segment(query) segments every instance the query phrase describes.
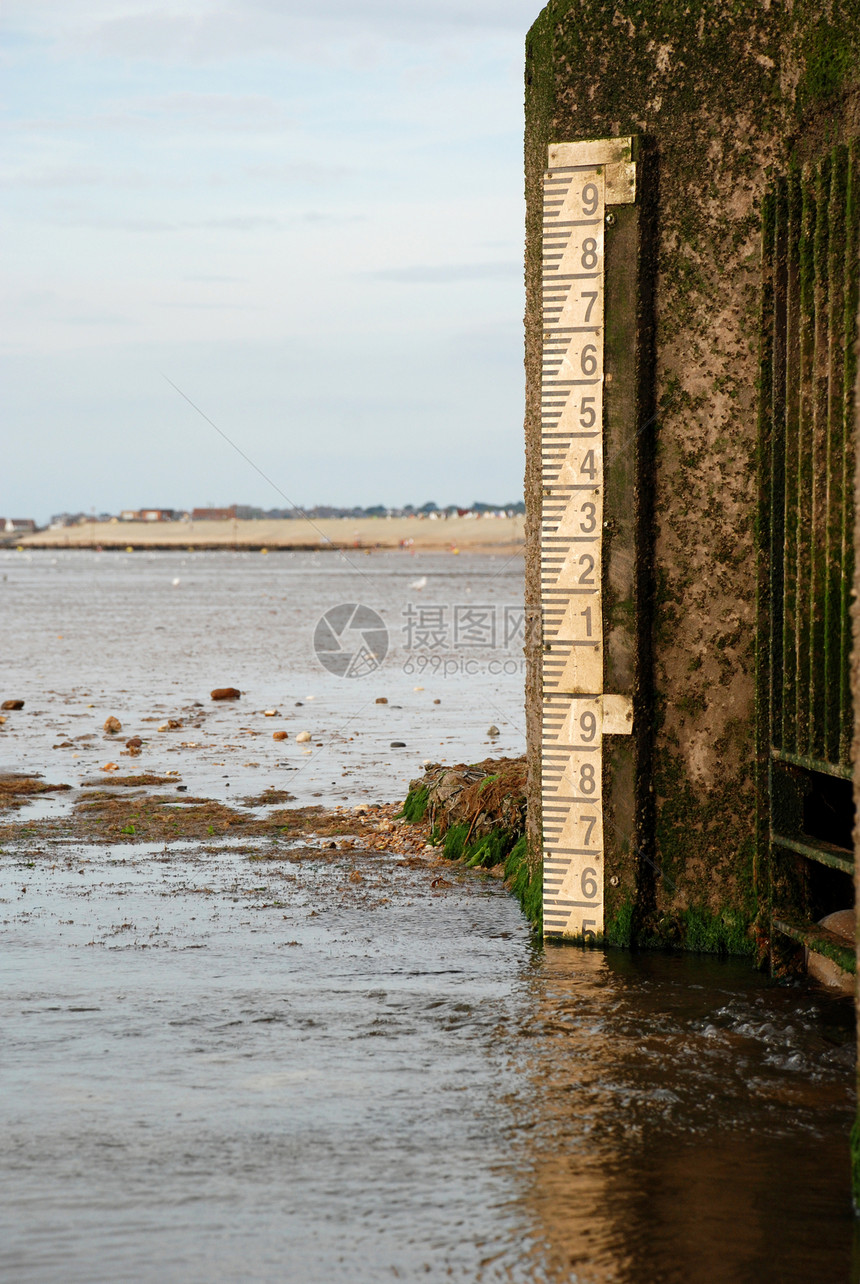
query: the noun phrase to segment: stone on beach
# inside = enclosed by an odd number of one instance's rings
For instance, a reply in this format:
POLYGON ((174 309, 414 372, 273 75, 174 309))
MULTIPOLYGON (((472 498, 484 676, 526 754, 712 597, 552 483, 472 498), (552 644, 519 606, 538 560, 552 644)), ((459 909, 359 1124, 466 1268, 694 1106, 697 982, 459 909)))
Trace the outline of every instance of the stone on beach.
POLYGON ((495 724, 491 724, 487 731, 487 735, 492 738, 497 737, 500 733, 499 728, 495 724))
POLYGON ((300 731, 296 736, 296 741, 299 743, 306 743, 311 741, 311 734, 307 731, 300 731))
POLYGON ((231 700, 240 698, 241 694, 240 690, 234 687, 214 688, 210 694, 211 699, 215 701, 226 700, 231 700))
POLYGON ((376 704, 384 705, 388 704, 388 699, 385 697, 378 697, 375 701, 376 704))
POLYGON ((288 739, 288 733, 284 731, 277 731, 273 733, 272 739, 276 741, 283 741, 288 739))
POLYGON ((24 699, 9 699, 0 704, 0 708, 5 711, 19 710, 24 707, 24 699))
POLYGON ((130 749, 134 748, 141 749, 143 742, 141 736, 135 736, 130 738, 126 742, 126 747, 130 749))
POLYGON ((122 726, 119 720, 114 716, 109 716, 105 721, 103 729, 105 733, 112 735, 116 734, 122 730, 122 726))
POLYGON ((264 711, 264 717, 274 717, 279 716, 277 709, 269 709, 264 711))

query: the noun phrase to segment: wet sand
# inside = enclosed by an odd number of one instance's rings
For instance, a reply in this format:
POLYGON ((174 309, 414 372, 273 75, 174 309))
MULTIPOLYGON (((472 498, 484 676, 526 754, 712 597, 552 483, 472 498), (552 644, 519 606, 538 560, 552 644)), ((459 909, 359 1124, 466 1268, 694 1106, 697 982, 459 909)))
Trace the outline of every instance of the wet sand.
POLYGON ((0 550, 0 653, 4 654, 0 698, 22 697, 26 705, 0 725, 0 770, 44 775, 54 782, 77 786, 94 778, 110 779, 103 767, 114 763, 122 773, 172 774, 193 793, 225 803, 272 785, 292 793, 301 805, 382 802, 405 797, 411 779, 421 774, 423 761, 479 761, 491 754, 517 756, 524 746, 522 638, 516 627, 522 616, 522 558, 427 555, 419 562, 401 553, 379 553, 368 559, 329 553, 285 553, 271 558, 243 551, 104 553, 0 550), (378 670, 352 680, 325 670, 313 648, 319 616, 341 603, 359 601, 378 611, 389 632, 389 648, 378 670), (475 606, 492 627, 492 636, 455 645, 455 613, 475 606), (212 702, 210 690, 228 685, 242 690, 239 701, 212 702), (129 757, 125 741, 138 735, 144 742, 139 757, 129 757), (123 731, 112 737, 102 729, 108 716, 117 716, 123 731), (501 731, 491 742, 486 734, 491 723, 501 731))
POLYGON ((333 548, 366 550, 399 548, 406 540, 415 551, 508 552, 522 551, 524 543, 524 518, 455 518, 434 520, 402 518, 293 520, 92 523, 55 530, 46 530, 13 541, 24 548, 182 548, 320 549, 333 548))

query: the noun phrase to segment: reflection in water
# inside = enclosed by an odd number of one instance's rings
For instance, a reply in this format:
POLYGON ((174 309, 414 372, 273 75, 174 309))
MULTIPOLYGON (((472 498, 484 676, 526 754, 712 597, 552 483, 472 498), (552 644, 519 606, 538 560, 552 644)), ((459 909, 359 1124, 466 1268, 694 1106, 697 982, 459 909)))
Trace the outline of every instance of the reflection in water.
POLYGON ((138 844, 97 847, 34 842, 0 854, 0 1019, 3 1031, 0 1197, 7 1219, 0 1242, 1 1278, 18 1281, 271 1281, 375 1284, 382 1280, 645 1282, 825 1281, 849 1279, 851 1244, 847 1143, 852 1101, 851 1003, 805 989, 772 987, 737 961, 534 948, 517 906, 491 877, 454 868, 403 862, 384 853, 294 851, 288 842, 252 847, 138 844))
POLYGON ((848 1138, 852 1109, 852 1013, 850 1001, 805 989, 768 986, 743 963, 697 957, 605 955, 555 947, 536 959, 529 983, 528 1023, 514 1056, 520 1072, 532 1085, 511 1104, 525 1139, 523 1202, 533 1220, 535 1278, 640 1281, 842 1280, 850 1277, 853 1227, 848 1188, 848 1138))

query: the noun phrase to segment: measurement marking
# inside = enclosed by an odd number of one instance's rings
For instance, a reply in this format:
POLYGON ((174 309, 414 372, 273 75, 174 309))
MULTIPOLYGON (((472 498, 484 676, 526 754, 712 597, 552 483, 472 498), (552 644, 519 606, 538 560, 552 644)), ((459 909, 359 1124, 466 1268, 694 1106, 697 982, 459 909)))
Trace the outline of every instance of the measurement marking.
POLYGON ((555 934, 599 937, 603 931, 602 717, 603 629, 601 608, 603 481, 602 418, 604 291, 603 241, 605 206, 604 168, 600 164, 547 169, 544 179, 542 422, 542 469, 546 484, 541 521, 541 589, 544 636, 542 737, 544 840, 544 911, 546 927, 555 934))

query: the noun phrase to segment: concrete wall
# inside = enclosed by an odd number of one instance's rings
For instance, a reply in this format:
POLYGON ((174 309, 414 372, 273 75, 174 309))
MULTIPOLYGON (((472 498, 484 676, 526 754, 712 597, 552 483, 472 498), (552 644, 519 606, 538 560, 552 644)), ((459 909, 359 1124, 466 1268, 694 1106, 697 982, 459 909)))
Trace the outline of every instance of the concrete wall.
MULTIPOLYGON (((540 299, 541 182, 549 142, 639 133, 643 203, 642 279, 647 285, 639 325, 649 331, 636 429, 643 453, 640 558, 644 563, 637 606, 648 635, 638 682, 640 727, 650 744, 639 747, 636 823, 621 881, 630 893, 615 905, 615 939, 636 940, 708 948, 752 949, 751 927, 766 889, 756 862, 755 825, 756 432, 761 200, 774 177, 860 131, 860 12, 855 4, 702 3, 693 6, 650 0, 552 0, 528 35, 526 70, 527 343, 527 612, 537 622, 539 585, 541 304, 540 299)), ((539 860, 540 634, 536 624, 529 633, 530 836, 534 860, 539 860)))

